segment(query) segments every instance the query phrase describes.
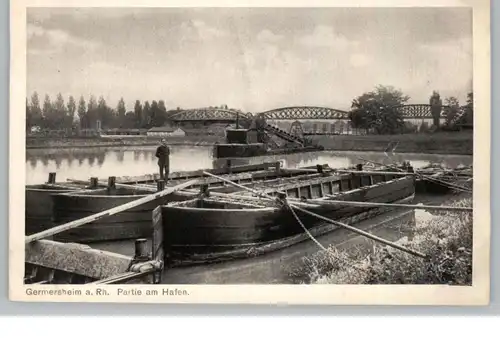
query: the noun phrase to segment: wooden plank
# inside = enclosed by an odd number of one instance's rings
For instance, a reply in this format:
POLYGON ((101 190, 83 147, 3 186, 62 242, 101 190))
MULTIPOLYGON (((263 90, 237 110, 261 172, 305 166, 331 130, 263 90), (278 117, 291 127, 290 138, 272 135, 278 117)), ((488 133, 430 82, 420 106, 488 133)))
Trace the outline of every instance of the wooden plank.
POLYGON ((177 185, 144 197, 107 210, 105 210, 96 214, 54 227, 36 234, 26 236, 25 243, 29 243, 38 240, 55 235, 61 232, 79 227, 105 217, 107 217, 121 212, 138 206, 145 203, 161 198, 179 190, 183 189, 199 182, 199 180, 190 180, 190 181, 177 185))
POLYGON ((337 172, 344 173, 348 173, 358 175, 390 175, 405 176, 414 175, 414 176, 418 175, 417 173, 405 172, 397 172, 377 171, 366 171, 346 170, 338 169, 337 172))
MULTIPOLYGON (((263 193, 268 193, 278 191, 282 191, 294 189, 299 188, 307 188, 307 186, 333 181, 339 181, 349 176, 349 174, 345 174, 343 175, 330 175, 325 177, 323 176, 320 177, 316 176, 310 179, 308 178, 295 178, 282 180, 282 181, 273 185, 271 181, 269 182, 264 181, 254 185, 250 187, 254 189, 258 189, 263 193)), ((236 195, 244 195, 248 193, 244 191, 239 191, 234 193, 236 195)))
POLYGON ((134 285, 135 284, 146 284, 143 280, 139 280, 151 274, 151 271, 139 272, 131 272, 129 271, 113 276, 90 283, 92 285, 101 285, 122 284, 126 284, 131 281, 135 281, 134 285))
MULTIPOLYGON (((203 171, 207 171, 218 175, 232 173, 234 174, 254 171, 269 170, 270 167, 275 167, 278 162, 265 162, 265 163, 237 166, 231 167, 229 172, 227 167, 222 168, 198 170, 190 171, 178 172, 174 172, 169 175, 169 179, 189 179, 198 178, 203 176, 203 171)), ((117 183, 131 183, 157 180, 160 176, 157 174, 145 174, 147 175, 134 176, 126 177, 128 176, 117 177, 117 183)))
POLYGON ((93 249, 83 245, 71 243, 63 243, 47 240, 39 240, 25 246, 25 262, 51 269, 55 269, 88 277, 94 279, 101 279, 110 277, 127 271, 132 261, 132 257, 122 255, 105 251, 93 249))
POLYGON ((44 184, 44 188, 51 188, 58 189, 54 191, 56 192, 59 190, 76 190, 85 189, 85 186, 82 184, 87 184, 87 182, 80 184, 79 182, 76 184, 72 184, 73 182, 71 183, 54 183, 56 184, 46 183, 44 184))
MULTIPOLYGON (((157 261, 164 262, 165 258, 164 240, 163 233, 163 228, 162 209, 160 205, 153 210, 152 221, 153 234, 152 239, 152 259, 157 261)), ((157 284, 161 283, 162 270, 154 273, 153 278, 153 283, 157 284)))
POLYGON ((27 284, 33 283, 36 279, 38 274, 38 266, 34 266, 30 265, 28 266, 31 267, 31 271, 29 275, 24 278, 24 283, 27 284))
MULTIPOLYGON (((258 178, 263 180, 269 178, 267 177, 275 178, 277 174, 273 171, 264 171, 244 172, 233 174, 224 174, 223 177, 233 180, 250 179, 254 178, 258 178)), ((146 183, 135 183, 141 181, 122 182, 117 179, 115 186, 119 187, 142 190, 141 189, 146 183)), ((216 184, 221 182, 213 179, 214 178, 209 178, 200 176, 200 184, 216 184)), ((177 184, 188 180, 183 178, 179 179, 175 179, 169 178, 169 183, 177 184)), ((87 182, 83 181, 74 179, 67 179, 68 182, 76 183, 80 184, 84 184, 87 182)), ((102 180, 98 182, 99 187, 107 187, 107 181, 102 180)), ((306 175, 308 173, 301 173, 306 175)), ((300 173, 296 173, 298 176, 300 173)))

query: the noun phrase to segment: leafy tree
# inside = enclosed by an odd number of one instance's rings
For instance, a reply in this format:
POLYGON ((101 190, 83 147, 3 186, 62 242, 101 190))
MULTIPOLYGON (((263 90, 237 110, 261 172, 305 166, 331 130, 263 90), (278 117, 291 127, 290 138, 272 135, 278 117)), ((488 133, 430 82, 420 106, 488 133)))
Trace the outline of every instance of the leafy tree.
POLYGON ((462 107, 461 107, 464 112, 463 114, 458 121, 459 124, 473 125, 474 115, 473 93, 473 92, 471 92, 467 94, 467 99, 466 104, 462 107))
POLYGON ((87 107, 87 128, 92 129, 93 129, 97 127, 98 113, 98 107, 96 99, 94 95, 91 95, 88 102, 87 107))
POLYGON ((97 107, 97 114, 98 118, 101 122, 101 127, 104 128, 110 128, 114 126, 114 121, 115 119, 114 112, 107 104, 103 96, 100 96, 99 101, 97 107))
POLYGON ((434 127, 439 127, 442 108, 442 101, 440 97, 440 94, 436 91, 434 91, 430 98, 429 103, 431 106, 431 112, 433 119, 433 123, 434 127))
POLYGON ((78 107, 78 114, 80 125, 81 128, 84 129, 88 128, 87 111, 85 99, 82 95, 79 100, 78 107))
POLYGON ((134 108, 135 122, 136 120, 135 125, 137 128, 141 128, 142 127, 143 115, 143 109, 141 104, 139 100, 136 100, 134 108))
POLYGON ((67 109, 68 113, 67 124, 68 127, 72 127, 74 122, 75 116, 76 107, 76 103, 74 97, 70 95, 68 100, 67 109))
POLYGON ((460 105, 458 99, 455 97, 449 97, 445 99, 446 106, 447 106, 444 111, 445 112, 446 124, 449 128, 450 127, 454 126, 456 117, 459 115, 460 111, 460 105))
POLYGON ((53 125, 48 121, 51 121, 52 109, 52 104, 49 95, 46 94, 45 97, 42 110, 43 118, 43 123, 42 123, 44 128, 53 128, 53 125))
POLYGON ((158 118, 160 114, 157 101, 155 100, 153 100, 150 108, 149 115, 149 122, 150 122, 148 127, 156 126, 157 118, 158 118))
POLYGON ((162 111, 166 112, 167 111, 166 106, 164 100, 159 100, 158 103, 158 108, 162 111))
POLYGON ((117 125, 121 127, 122 127, 127 124, 126 121, 125 117, 126 111, 125 103, 123 97, 118 101, 117 110, 116 108, 118 115, 118 121, 117 125))
POLYGON ((166 108, 163 100, 158 101, 160 102, 153 101, 150 108, 151 126, 162 126, 165 124, 166 120, 166 108))
POLYGON ((125 114, 124 121, 122 128, 133 129, 133 128, 137 128, 137 123, 136 116, 135 112, 131 111, 130 111, 125 114))
POLYGON ((54 102, 52 111, 52 115, 50 118, 52 122, 53 128, 59 130, 64 129, 67 115, 67 112, 65 104, 64 99, 61 93, 59 93, 56 97, 56 101, 54 102))
POLYGON ((31 110, 30 106, 28 102, 28 100, 26 97, 26 132, 29 132, 31 129, 33 121, 32 122, 31 110))
POLYGON ((396 107, 403 105, 411 98, 392 87, 379 85, 371 92, 365 93, 353 100, 351 110, 349 114, 353 127, 358 128, 362 128, 366 130, 372 130, 379 134, 392 134, 400 132, 404 129, 404 122, 402 114, 396 107))
POLYGON ((147 101, 144 103, 143 110, 141 125, 142 128, 148 128, 150 124, 151 120, 150 112, 151 108, 150 103, 147 101))
POLYGON ((39 97, 37 92, 36 91, 32 94, 31 98, 31 102, 29 108, 29 116, 27 113, 27 120, 29 117, 29 122, 30 126, 41 126, 43 123, 43 118, 42 111, 40 107, 39 97))
POLYGON ((158 111, 159 113, 157 117, 156 118, 155 125, 159 126, 163 126, 166 122, 167 118, 167 112, 166 108, 165 103, 163 100, 159 100, 158 105, 158 111))

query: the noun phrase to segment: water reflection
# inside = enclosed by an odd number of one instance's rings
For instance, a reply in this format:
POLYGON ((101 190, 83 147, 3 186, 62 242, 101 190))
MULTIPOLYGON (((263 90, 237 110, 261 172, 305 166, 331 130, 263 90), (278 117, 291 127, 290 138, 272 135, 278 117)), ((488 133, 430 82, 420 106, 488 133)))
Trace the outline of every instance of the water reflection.
MULTIPOLYGON (((35 184, 45 182, 50 172, 57 172, 57 181, 63 181, 70 178, 85 180, 93 176, 104 178, 111 176, 125 176, 139 175, 157 172, 156 158, 154 154, 156 147, 94 148, 68 149, 28 149, 26 155, 26 184, 35 184)), ((232 165, 258 164, 264 162, 282 161, 284 167, 291 168, 321 164, 327 164, 333 167, 344 167, 363 162, 359 158, 386 163, 408 160, 417 168, 432 162, 440 163, 445 166, 453 167, 472 164, 472 156, 401 154, 397 154, 388 158, 384 154, 373 152, 342 152, 322 151, 297 154, 258 157, 232 160, 232 165)), ((171 150, 171 171, 192 170, 219 167, 226 165, 226 160, 213 160, 212 155, 212 147, 173 146, 171 150)))

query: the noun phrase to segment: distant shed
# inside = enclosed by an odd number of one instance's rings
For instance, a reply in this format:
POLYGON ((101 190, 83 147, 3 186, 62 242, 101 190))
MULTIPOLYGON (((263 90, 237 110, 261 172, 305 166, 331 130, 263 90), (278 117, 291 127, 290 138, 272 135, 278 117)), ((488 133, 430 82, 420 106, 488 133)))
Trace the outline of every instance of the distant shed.
POLYGON ((178 136, 183 137, 186 135, 186 132, 182 129, 178 127, 163 126, 161 127, 154 127, 148 130, 147 132, 147 136, 166 137, 178 136))

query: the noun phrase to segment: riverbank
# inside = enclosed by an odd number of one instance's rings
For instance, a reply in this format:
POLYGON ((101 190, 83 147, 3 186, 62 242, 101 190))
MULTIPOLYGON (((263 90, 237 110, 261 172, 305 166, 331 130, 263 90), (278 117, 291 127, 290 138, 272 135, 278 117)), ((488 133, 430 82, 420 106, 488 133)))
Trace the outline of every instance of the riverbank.
MULTIPOLYGON (((127 138, 71 138, 62 139, 48 138, 43 138, 26 138, 26 149, 53 149, 76 148, 98 148, 140 146, 151 146, 158 145, 160 138, 145 137, 127 138)), ((207 135, 205 136, 168 137, 168 143, 171 145, 201 146, 213 146, 217 142, 224 140, 220 137, 207 135)))
POLYGON ((448 132, 413 134, 389 135, 346 135, 324 136, 314 136, 311 138, 326 150, 339 151, 367 151, 384 152, 390 143, 397 144, 395 151, 397 153, 418 153, 439 154, 462 155, 473 155, 473 132, 469 131, 461 132, 448 132))
MULTIPOLYGON (((386 149, 390 142, 398 144, 395 153, 417 153, 440 154, 473 155, 473 133, 469 131, 462 132, 443 132, 431 134, 371 135, 320 135, 310 137, 326 150, 337 151, 367 151, 382 152, 386 149)), ((26 149, 82 148, 105 147, 150 146, 158 144, 159 138, 143 137, 135 138, 70 138, 66 139, 44 138, 26 138, 26 149)), ((172 145, 203 146, 212 146, 217 142, 224 142, 223 137, 210 135, 202 136, 168 137, 168 142, 172 145)))
MULTIPOLYGON (((441 215, 434 215, 427 213, 427 219, 419 222, 411 235, 403 238, 396 242, 401 245, 422 253, 429 257, 428 261, 388 246, 376 245, 368 255, 360 250, 341 250, 331 247, 312 256, 304 258, 302 266, 294 271, 292 278, 297 282, 316 284, 433 284, 472 285, 472 213, 455 213, 449 212, 441 215)), ((450 204, 457 207, 472 207, 472 199, 467 198, 450 204)))

